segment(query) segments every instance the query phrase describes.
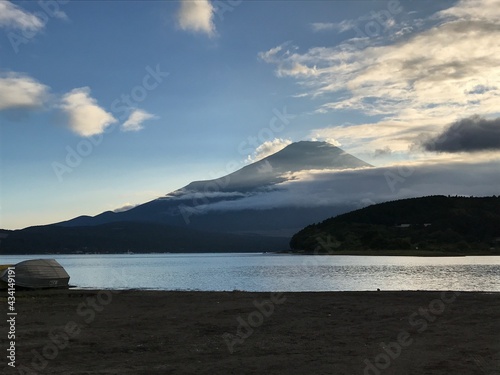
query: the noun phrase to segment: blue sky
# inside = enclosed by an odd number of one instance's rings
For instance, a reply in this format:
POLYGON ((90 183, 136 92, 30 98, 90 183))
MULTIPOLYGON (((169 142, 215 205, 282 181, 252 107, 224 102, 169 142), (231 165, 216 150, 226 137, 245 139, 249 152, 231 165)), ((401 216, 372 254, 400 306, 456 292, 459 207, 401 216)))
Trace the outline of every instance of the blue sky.
POLYGON ((471 149, 444 150, 428 146, 435 139, 450 141, 449 129, 454 128, 454 135, 481 139, 485 128, 498 129, 500 87, 499 0, 441 1, 199 1, 0 1, 0 228, 11 229, 54 222, 85 214, 90 215, 155 199, 195 180, 208 179, 227 174, 294 141, 316 139, 331 142, 377 166, 406 161, 422 162, 460 160, 490 160, 498 155, 499 146, 489 144, 471 149))

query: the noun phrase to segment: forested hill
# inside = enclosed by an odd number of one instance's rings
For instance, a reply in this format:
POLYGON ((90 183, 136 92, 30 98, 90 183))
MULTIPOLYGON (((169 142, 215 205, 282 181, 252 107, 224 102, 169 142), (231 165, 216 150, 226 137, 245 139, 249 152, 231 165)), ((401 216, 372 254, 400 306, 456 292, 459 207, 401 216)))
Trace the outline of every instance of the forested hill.
POLYGON ((293 236, 290 245, 293 250, 303 250, 307 252, 326 253, 348 251, 372 251, 392 250, 411 251, 420 250, 468 253, 485 253, 500 254, 500 197, 462 197, 431 196, 426 197, 400 200, 377 204, 331 218, 320 223, 308 226, 293 236))

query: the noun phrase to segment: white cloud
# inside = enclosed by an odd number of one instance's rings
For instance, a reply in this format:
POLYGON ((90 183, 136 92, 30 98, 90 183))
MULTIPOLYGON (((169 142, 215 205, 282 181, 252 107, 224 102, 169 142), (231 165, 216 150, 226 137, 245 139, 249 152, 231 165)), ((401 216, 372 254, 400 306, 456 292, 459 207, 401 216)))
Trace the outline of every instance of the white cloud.
POLYGON ((349 30, 356 26, 356 21, 352 20, 346 20, 336 23, 312 23, 311 26, 312 30, 316 32, 328 31, 333 30, 340 32, 344 32, 349 30))
POLYGON ((325 142, 332 144, 333 146, 340 147, 341 145, 341 143, 334 138, 325 138, 325 142))
POLYGON ((181 6, 177 15, 177 19, 180 29, 190 31, 204 33, 210 36, 215 35, 215 26, 213 22, 214 8, 209 0, 181 0, 181 6))
POLYGON ((207 199, 228 198, 240 198, 245 197, 249 194, 239 192, 209 191, 194 191, 182 188, 157 199, 164 200, 175 200, 198 201, 202 202, 207 199))
POLYGON ((138 205, 136 204, 128 203, 128 202, 124 204, 124 205, 113 210, 113 212, 118 213, 127 211, 132 209, 136 207, 138 205))
POLYGON ((87 87, 81 87, 73 90, 62 97, 62 102, 61 107, 68 116, 70 129, 78 135, 86 137, 103 133, 107 126, 118 121, 113 116, 98 105, 95 99, 90 96, 90 89, 87 87))
POLYGON ((441 17, 461 18, 469 20, 487 20, 497 22, 500 18, 500 4, 498 0, 461 0, 454 6, 444 10, 439 13, 440 18, 441 17))
POLYGON ((279 61, 278 54, 280 52, 281 52, 287 43, 278 46, 270 49, 270 50, 263 52, 259 52, 258 55, 259 58, 266 62, 271 63, 279 61))
POLYGON ((490 196, 498 194, 499 177, 497 172, 499 159, 494 157, 480 161, 437 161, 421 163, 407 163, 385 167, 378 167, 344 170, 310 170, 286 174, 287 181, 274 185, 273 189, 251 193, 241 199, 220 201, 204 205, 204 210, 266 209, 284 207, 311 207, 328 206, 346 209, 347 206, 365 206, 369 201, 370 204, 406 198, 434 195, 490 196), (474 171, 474 173, 464 173, 464 171, 474 171))
POLYGON ((338 140, 334 138, 322 137, 318 134, 316 134, 316 136, 311 138, 310 137, 311 141, 323 141, 328 143, 336 147, 341 147, 342 145, 338 140))
POLYGON ((252 163, 260 160, 281 150, 293 142, 287 139, 276 138, 274 139, 263 143, 257 147, 253 155, 249 155, 246 161, 252 163))
POLYGON ((301 76, 309 76, 309 77, 317 75, 318 73, 316 66, 314 66, 311 68, 303 64, 299 63, 294 63, 292 67, 288 69, 280 69, 277 71, 277 75, 281 77, 286 76, 290 76, 294 77, 301 76))
POLYGON ((41 30, 45 26, 42 20, 33 14, 30 13, 23 10, 14 4, 8 1, 0 1, 0 27, 19 29, 25 31, 37 31, 41 30))
POLYGON ((28 76, 18 73, 11 72, 6 74, 0 75, 0 110, 22 108, 29 108, 42 106, 47 99, 49 88, 45 85, 28 76))
POLYGON ((152 119, 156 119, 158 117, 147 112, 143 110, 138 109, 134 109, 127 120, 122 124, 121 129, 123 131, 138 131, 143 129, 142 123, 147 120, 152 119))
MULTIPOLYGON (((498 114, 500 105, 500 0, 466 0, 434 15, 427 20, 420 19, 390 26, 404 28, 404 32, 398 34, 397 30, 385 38, 379 36, 361 41, 352 39, 334 47, 314 47, 303 53, 276 48, 258 55, 265 61, 276 65, 276 72, 279 77, 293 77, 302 89, 301 95, 324 101, 316 112, 325 113, 336 111, 356 111, 369 116, 378 116, 374 121, 359 125, 341 126, 334 124, 329 128, 312 130, 311 135, 339 139, 344 145, 369 148, 372 154, 377 149, 389 147, 394 151, 407 151, 421 133, 437 134, 452 121, 478 114, 485 116, 498 114)), ((340 25, 320 24, 316 29, 340 29, 340 25)))

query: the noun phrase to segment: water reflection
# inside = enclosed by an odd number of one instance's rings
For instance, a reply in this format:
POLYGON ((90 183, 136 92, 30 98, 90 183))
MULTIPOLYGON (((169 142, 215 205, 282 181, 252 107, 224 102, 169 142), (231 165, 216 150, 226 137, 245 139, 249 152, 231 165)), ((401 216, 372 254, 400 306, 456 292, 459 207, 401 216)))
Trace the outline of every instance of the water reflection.
MULTIPOLYGON (((171 290, 220 290, 273 291, 322 291, 389 290, 452 290, 475 291, 500 291, 500 257, 430 257, 318 256, 299 256, 268 254, 147 254, 145 255, 80 255, 36 256, 44 258, 54 257, 65 267, 71 277, 71 284, 83 288, 115 288, 124 289, 137 288, 171 290)), ((3 256, 1 262, 14 263, 27 259, 27 257, 12 256, 3 256)))

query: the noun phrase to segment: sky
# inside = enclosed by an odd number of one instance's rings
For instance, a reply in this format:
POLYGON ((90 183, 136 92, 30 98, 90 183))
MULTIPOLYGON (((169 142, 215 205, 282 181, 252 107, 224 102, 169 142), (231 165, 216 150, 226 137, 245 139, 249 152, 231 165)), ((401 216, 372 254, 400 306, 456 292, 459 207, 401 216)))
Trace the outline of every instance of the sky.
MULTIPOLYGON (((163 1, 0 1, 0 228, 14 229, 66 220, 79 215, 92 215, 149 201, 182 187, 193 181, 221 177, 299 140, 325 140, 378 167, 387 168, 403 163, 439 164, 442 171, 449 162, 469 173, 471 161, 490 171, 497 169, 500 153, 500 0, 432 1, 254 1, 225 0, 163 1)), ((500 181, 492 179, 490 188, 500 181)))

